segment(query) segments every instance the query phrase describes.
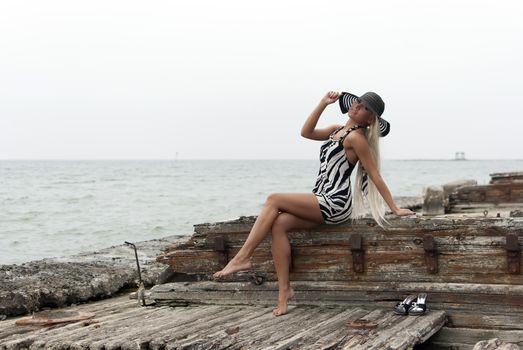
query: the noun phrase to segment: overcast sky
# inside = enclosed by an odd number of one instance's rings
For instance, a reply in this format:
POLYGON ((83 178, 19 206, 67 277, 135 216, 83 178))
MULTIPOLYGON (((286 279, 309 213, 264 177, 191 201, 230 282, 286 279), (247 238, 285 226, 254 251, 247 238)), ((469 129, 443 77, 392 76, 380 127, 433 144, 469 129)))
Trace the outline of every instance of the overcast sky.
MULTIPOLYGON (((320 142, 302 138, 299 131, 307 117, 328 90, 347 91, 358 94, 373 90, 381 95, 387 105, 383 117, 391 123, 391 133, 382 141, 382 157, 386 159, 453 158, 456 151, 463 151, 471 159, 523 159, 523 119, 522 104, 523 84, 523 6, 520 1, 297 1, 74 1, 4 1, 0 5, 0 159, 174 159, 178 153, 178 159, 317 159, 320 142)), ((326 108, 318 127, 347 121, 335 103, 326 108)))

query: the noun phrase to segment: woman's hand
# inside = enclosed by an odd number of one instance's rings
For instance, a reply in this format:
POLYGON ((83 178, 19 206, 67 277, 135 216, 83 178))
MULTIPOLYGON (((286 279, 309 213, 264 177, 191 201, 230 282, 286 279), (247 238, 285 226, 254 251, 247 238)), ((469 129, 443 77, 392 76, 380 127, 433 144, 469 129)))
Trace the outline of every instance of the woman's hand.
POLYGON ((322 99, 322 102, 328 105, 333 103, 336 102, 341 94, 337 92, 333 91, 329 91, 322 99))
POLYGON ((396 215, 401 216, 416 215, 416 213, 408 209, 399 208, 392 212, 396 215))

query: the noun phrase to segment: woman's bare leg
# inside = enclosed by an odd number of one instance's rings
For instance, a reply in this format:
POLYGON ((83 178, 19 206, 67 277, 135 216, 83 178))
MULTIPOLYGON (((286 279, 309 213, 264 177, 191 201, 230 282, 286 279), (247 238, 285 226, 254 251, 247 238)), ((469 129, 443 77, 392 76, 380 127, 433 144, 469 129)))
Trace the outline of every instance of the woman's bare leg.
POLYGON ((271 230, 272 236, 272 253, 274 264, 278 279, 278 287, 279 291, 277 307, 273 311, 273 315, 278 316, 283 315, 287 313, 287 303, 294 295, 294 291, 290 284, 289 273, 289 269, 291 258, 291 247, 288 238, 287 233, 292 230, 301 229, 309 229, 320 225, 315 222, 303 219, 288 213, 280 213, 274 223, 271 230))
POLYGON ((300 218, 316 222, 320 224, 324 222, 316 196, 312 193, 271 193, 268 197, 247 238, 243 246, 233 259, 221 270, 214 273, 213 278, 219 278, 228 275, 237 271, 246 270, 251 267, 250 259, 255 249, 266 236, 269 232, 280 211, 292 214, 300 218))

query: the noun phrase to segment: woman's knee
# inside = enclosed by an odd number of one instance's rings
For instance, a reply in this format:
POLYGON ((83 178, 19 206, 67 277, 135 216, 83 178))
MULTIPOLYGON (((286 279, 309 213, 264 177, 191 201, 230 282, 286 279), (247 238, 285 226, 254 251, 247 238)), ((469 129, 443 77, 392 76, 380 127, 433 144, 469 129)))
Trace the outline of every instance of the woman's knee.
POLYGON ((282 212, 276 217, 276 218, 273 223, 271 228, 271 232, 274 236, 274 234, 279 234, 286 233, 290 228, 289 214, 282 212))
POLYGON ((278 205, 277 206, 278 201, 279 193, 270 193, 267 197, 265 204, 267 206, 277 207, 278 205))

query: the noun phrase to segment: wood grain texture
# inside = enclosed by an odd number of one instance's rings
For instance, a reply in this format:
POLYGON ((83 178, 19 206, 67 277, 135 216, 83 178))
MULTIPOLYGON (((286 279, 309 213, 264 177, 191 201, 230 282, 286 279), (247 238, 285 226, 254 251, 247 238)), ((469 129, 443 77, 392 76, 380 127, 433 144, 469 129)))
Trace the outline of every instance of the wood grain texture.
MULTIPOLYGON (((481 329, 523 329, 523 314, 516 314, 510 311, 523 307, 523 275, 508 273, 506 242, 507 234, 515 235, 518 245, 523 247, 523 218, 499 218, 475 216, 446 215, 441 217, 390 218, 390 226, 385 230, 375 225, 372 219, 363 219, 340 225, 323 225, 311 230, 300 230, 288 233, 292 249, 291 282, 297 292, 298 305, 346 305, 351 308, 360 305, 374 305, 390 308, 392 303, 402 300, 407 293, 428 292, 431 308, 448 311, 449 327, 467 327, 481 329), (351 238, 353 234, 361 235, 364 263, 363 274, 353 271, 351 238), (437 262, 437 273, 428 273, 423 240, 426 235, 432 235, 437 262)), ((184 245, 170 246, 157 259, 171 266, 181 277, 186 276, 188 281, 208 282, 205 288, 186 286, 176 288, 157 286, 152 290, 157 300, 196 303, 273 305, 277 291, 274 283, 277 279, 272 261, 270 235, 257 247, 252 258, 253 267, 250 271, 236 273, 223 279, 223 284, 212 282, 211 275, 223 265, 223 252, 212 250, 217 236, 223 238, 224 246, 230 259, 238 252, 254 223, 255 217, 243 217, 237 220, 218 223, 195 225, 195 233, 184 245), (255 277, 263 277, 265 283, 260 287, 249 282, 255 277), (229 283, 237 283, 233 289, 229 283)))
POLYGON ((230 306, 208 305, 181 307, 158 306, 152 307, 140 307, 126 296, 68 308, 68 312, 95 313, 94 323, 86 324, 81 322, 53 327, 40 327, 16 326, 16 318, 0 322, 0 349, 123 349, 242 349, 341 349, 352 342, 358 344, 358 349, 380 349, 383 341, 393 343, 392 349, 406 349, 421 341, 440 328, 445 319, 445 312, 435 311, 423 316, 404 317, 393 314, 390 310, 381 308, 339 307, 291 306, 289 313, 281 317, 273 317, 272 307, 250 306, 230 306), (347 323, 361 318, 378 322, 377 330, 356 332, 347 327, 347 323))

